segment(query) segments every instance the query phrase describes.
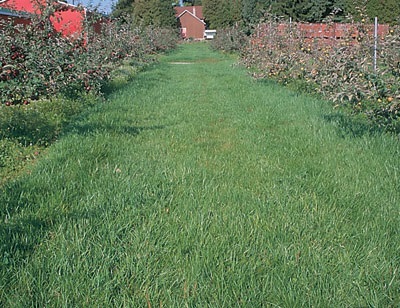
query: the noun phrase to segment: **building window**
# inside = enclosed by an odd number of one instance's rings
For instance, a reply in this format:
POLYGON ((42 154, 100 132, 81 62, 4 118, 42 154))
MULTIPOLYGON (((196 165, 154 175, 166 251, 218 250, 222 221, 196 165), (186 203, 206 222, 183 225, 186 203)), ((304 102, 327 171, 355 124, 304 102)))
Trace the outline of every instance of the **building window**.
POLYGON ((187 28, 181 28, 181 36, 184 38, 186 38, 187 30, 187 28))

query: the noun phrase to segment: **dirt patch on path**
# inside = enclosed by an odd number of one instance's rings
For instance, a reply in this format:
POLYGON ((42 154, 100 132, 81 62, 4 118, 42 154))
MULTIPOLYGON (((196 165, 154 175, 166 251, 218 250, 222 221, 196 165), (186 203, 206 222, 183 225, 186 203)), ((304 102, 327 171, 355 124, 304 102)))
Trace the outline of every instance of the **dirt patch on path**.
POLYGON ((192 62, 169 62, 169 64, 176 65, 184 65, 195 64, 192 62))

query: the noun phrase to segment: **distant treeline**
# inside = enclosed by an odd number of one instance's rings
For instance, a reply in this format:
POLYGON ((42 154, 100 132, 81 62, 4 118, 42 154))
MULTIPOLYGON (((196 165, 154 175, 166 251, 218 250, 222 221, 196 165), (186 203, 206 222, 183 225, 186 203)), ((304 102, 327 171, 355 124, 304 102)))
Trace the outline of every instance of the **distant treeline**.
POLYGON ((400 0, 363 0, 359 1, 349 0, 202 0, 203 9, 209 28, 224 28, 239 22, 246 24, 253 24, 258 22, 266 13, 270 13, 278 17, 288 20, 307 22, 321 22, 330 16, 337 22, 347 21, 350 16, 356 21, 360 21, 364 19, 367 22, 377 16, 380 23, 398 24, 400 15, 400 0))
MULTIPOLYGON (((217 29, 229 27, 239 23, 247 26, 258 23, 265 14, 271 14, 276 17, 288 20, 306 22, 322 22, 330 17, 337 22, 348 22, 350 17, 356 21, 360 21, 364 20, 368 22, 372 21, 374 17, 378 17, 379 23, 394 24, 398 24, 400 16, 400 0, 360 0, 356 1, 352 0, 188 0, 183 2, 184 5, 202 5, 207 24, 209 28, 217 29)), ((118 0, 113 11, 113 16, 126 16, 131 19, 134 23, 142 25, 154 25, 160 27, 178 27, 174 14, 173 5, 179 5, 180 1, 176 0, 171 6, 171 0, 118 0)))

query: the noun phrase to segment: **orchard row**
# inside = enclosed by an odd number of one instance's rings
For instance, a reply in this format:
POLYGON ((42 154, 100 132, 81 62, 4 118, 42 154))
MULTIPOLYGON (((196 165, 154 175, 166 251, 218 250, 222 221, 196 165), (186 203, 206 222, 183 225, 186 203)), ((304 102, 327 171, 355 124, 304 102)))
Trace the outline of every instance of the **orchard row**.
POLYGON ((149 54, 175 47, 177 39, 176 33, 171 30, 164 30, 153 28, 139 29, 125 23, 120 23, 116 20, 103 24, 101 33, 93 32, 88 24, 87 31, 80 36, 75 38, 65 37, 53 30, 49 16, 41 16, 32 20, 31 24, 14 26, 10 24, 1 26, 0 37, 2 43, 0 47, 0 104, 6 105, 27 104, 38 99, 53 97, 59 95, 74 96, 81 92, 100 92, 102 86, 110 77, 111 71, 126 59, 134 59, 137 63, 149 61, 149 54))
POLYGON ((334 102, 336 107, 349 107, 353 114, 361 115, 373 124, 394 131, 400 131, 400 29, 393 26, 387 34, 376 39, 370 29, 370 25, 363 23, 354 24, 350 27, 351 31, 344 32, 340 38, 306 38, 293 24, 282 27, 282 23, 272 22, 258 26, 259 31, 255 31, 245 48, 242 49, 242 63, 252 70, 254 76, 258 78, 273 78, 284 84, 295 83, 299 84, 309 92, 319 93, 324 97, 334 102), (353 36, 356 30, 357 36, 353 36))
MULTIPOLYGON (((392 25, 386 33, 375 39, 371 26, 363 22, 348 24, 348 31, 342 31, 340 37, 319 37, 309 38, 301 29, 305 27, 311 28, 316 25, 308 25, 284 22, 272 18, 257 25, 250 36, 244 34, 239 27, 219 31, 216 39, 212 43, 216 49, 239 52, 241 64, 245 65, 255 78, 264 79, 273 79, 283 84, 294 86, 299 90, 313 93, 317 93, 333 102, 336 108, 343 108, 352 114, 362 118, 373 128, 378 127, 389 131, 400 132, 400 28, 392 25)), ((343 24, 328 23, 323 26, 328 30, 337 26, 346 29, 343 24)))

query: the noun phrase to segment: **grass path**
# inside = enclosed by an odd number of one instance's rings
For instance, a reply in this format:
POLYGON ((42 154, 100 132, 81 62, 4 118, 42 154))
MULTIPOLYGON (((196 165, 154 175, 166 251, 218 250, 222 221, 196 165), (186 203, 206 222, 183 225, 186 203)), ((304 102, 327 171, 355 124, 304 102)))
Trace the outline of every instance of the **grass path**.
POLYGON ((369 135, 354 123, 349 123, 320 100, 297 94, 274 84, 252 81, 243 70, 233 65, 234 59, 210 51, 204 43, 183 46, 110 97, 108 103, 97 107, 73 124, 32 170, 30 174, 6 185, 0 192, 0 306, 5 307, 109 307, 306 307, 398 307, 400 303, 400 146, 398 140, 388 135, 369 135))

